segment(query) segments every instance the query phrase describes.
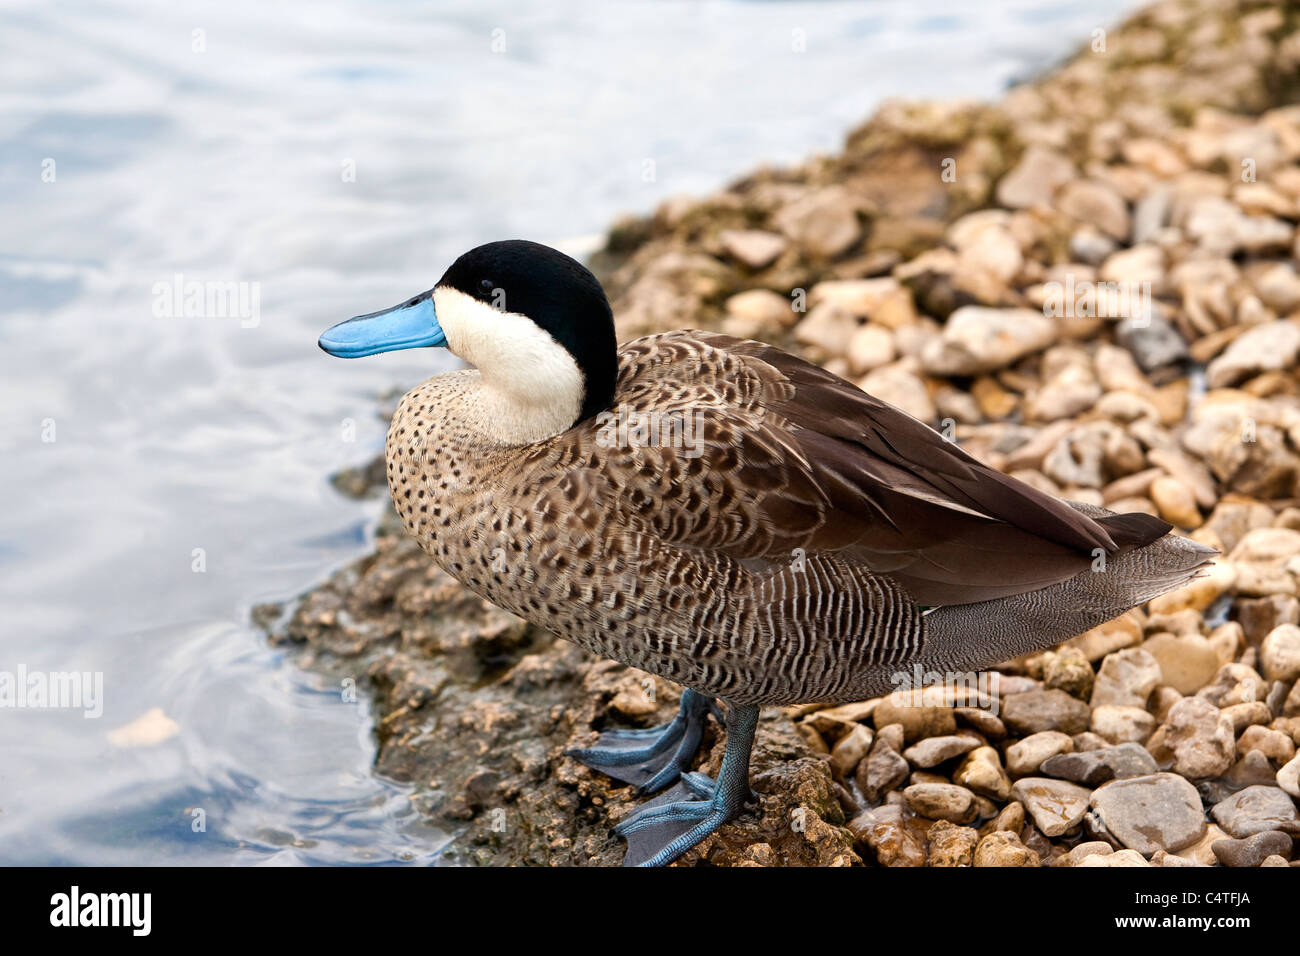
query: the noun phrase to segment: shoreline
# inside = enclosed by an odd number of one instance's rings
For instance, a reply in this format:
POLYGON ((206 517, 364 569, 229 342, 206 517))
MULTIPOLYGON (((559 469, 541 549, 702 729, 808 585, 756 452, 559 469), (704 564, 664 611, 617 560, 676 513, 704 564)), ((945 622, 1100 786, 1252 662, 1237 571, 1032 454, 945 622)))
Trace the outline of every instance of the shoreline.
MULTIPOLYGON (((669 200, 648 216, 620 219, 591 263, 611 297, 621 341, 668 328, 703 327, 770 342, 808 357, 954 437, 970 454, 1051 493, 1119 510, 1149 510, 1225 554, 1206 578, 1051 650, 1006 664, 991 706, 902 706, 889 700, 764 711, 752 762, 759 805, 689 852, 677 865, 1156 865, 1288 863, 1299 830, 1300 646, 1300 380, 1300 279, 1295 272, 1300 201, 1300 106, 1300 15, 1275 4, 1159 3, 1147 7, 1058 66, 990 103, 888 102, 847 137, 843 152, 784 169, 762 168, 706 198, 669 200), (1146 291, 1146 308, 1117 305, 1105 284, 1146 291), (1135 815, 1153 796, 1163 809, 1149 819, 1135 815), (1064 291, 1092 288, 1091 309, 1064 291)), ((624 848, 608 829, 640 802, 623 787, 561 755, 607 726, 664 723, 676 707, 675 687, 569 646, 468 594, 407 539, 387 506, 374 551, 303 597, 272 642, 297 648, 298 665, 355 681, 375 698, 378 773, 413 785, 412 802, 433 824, 458 834, 444 855, 448 863, 618 865, 624 848)), ((383 493, 383 468, 370 463, 335 479, 343 493, 383 493)), ((709 725, 698 768, 713 774, 721 761, 720 728, 709 725)))

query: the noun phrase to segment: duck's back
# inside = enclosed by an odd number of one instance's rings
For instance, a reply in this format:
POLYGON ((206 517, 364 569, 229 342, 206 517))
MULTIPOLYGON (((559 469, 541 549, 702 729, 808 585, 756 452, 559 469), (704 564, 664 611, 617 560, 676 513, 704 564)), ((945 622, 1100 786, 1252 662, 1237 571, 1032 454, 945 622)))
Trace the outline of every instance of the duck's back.
POLYGON ((452 395, 441 375, 407 395, 390 431, 390 479, 400 515, 428 552, 472 591, 591 650, 729 700, 771 703, 859 698, 889 690, 891 674, 926 657, 926 608, 995 601, 1062 584, 1089 567, 1097 551, 1121 555, 1162 537, 1169 526, 1147 516, 1090 516, 984 467, 920 423, 824 371, 772 347, 709 333, 677 332, 638 339, 622 347, 615 402, 608 411, 548 440, 516 449, 481 441, 446 413, 452 395))

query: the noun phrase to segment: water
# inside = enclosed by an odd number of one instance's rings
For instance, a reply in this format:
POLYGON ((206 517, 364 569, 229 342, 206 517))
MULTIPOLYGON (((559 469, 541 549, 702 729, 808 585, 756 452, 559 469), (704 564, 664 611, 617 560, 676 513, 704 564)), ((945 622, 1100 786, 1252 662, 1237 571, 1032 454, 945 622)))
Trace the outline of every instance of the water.
POLYGON ((0 673, 72 671, 103 675, 102 715, 88 719, 77 709, 0 709, 0 863, 266 863, 431 861, 445 837, 420 825, 401 787, 375 777, 366 703, 348 703, 326 679, 300 671, 248 623, 253 604, 292 597, 367 549, 379 505, 341 499, 326 476, 379 450, 386 424, 374 416, 379 394, 445 368, 446 357, 423 350, 343 363, 316 350, 317 333, 340 318, 390 305, 430 286, 453 256, 484 240, 521 236, 584 252, 618 212, 647 210, 667 195, 707 192, 763 161, 783 163, 831 149, 885 97, 996 96, 1008 81, 1049 65, 1131 5, 1119 0, 1064 5, 1036 0, 955 7, 945 2, 607 2, 254 3, 9 2, 0 14, 0 483, 0 673), (165 290, 175 281, 247 282, 245 307, 169 308, 165 290), (125 747, 108 735, 157 707, 175 725, 169 738, 125 747))

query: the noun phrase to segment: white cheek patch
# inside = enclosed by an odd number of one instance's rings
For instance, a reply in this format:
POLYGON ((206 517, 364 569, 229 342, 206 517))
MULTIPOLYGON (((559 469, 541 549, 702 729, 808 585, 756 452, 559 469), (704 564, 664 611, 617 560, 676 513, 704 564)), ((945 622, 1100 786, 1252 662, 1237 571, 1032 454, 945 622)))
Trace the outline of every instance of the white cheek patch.
POLYGON ((539 441, 568 429, 578 417, 585 395, 584 377, 572 355, 527 316, 501 310, 452 288, 436 288, 433 294, 434 310, 445 334, 449 351, 478 368, 481 375, 484 427, 501 440, 515 445, 539 441))

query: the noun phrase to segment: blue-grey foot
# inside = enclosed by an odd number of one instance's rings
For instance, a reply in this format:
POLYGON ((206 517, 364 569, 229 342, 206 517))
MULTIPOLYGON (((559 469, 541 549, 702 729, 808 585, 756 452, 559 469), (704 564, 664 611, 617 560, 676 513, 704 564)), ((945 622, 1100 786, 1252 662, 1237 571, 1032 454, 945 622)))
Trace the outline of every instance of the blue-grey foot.
POLYGON ((716 782, 700 773, 685 773, 672 789, 646 804, 614 828, 629 843, 624 866, 662 866, 672 862, 739 813, 752 795, 749 783, 749 762, 759 711, 757 705, 733 706, 729 708, 726 719, 727 739, 723 762, 716 782))
POLYGON ((712 699, 687 688, 682 695, 678 713, 670 723, 649 729, 613 730, 602 733, 593 747, 566 751, 567 755, 575 758, 587 766, 615 779, 636 785, 641 793, 654 793, 676 782, 688 769, 699 747, 705 722, 709 713, 720 715, 712 699))

